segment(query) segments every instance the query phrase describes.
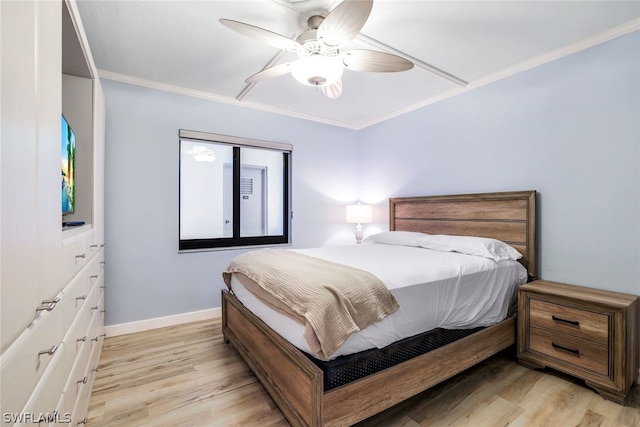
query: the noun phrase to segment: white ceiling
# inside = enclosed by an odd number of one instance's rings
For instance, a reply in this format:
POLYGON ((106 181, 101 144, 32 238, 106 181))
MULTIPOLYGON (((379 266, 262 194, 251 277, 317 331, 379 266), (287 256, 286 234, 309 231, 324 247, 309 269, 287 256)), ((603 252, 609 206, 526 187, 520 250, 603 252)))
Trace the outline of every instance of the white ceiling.
POLYGON ((343 95, 332 101, 312 87, 302 85, 286 75, 247 86, 243 80, 264 68, 274 57, 283 63, 291 53, 281 55, 277 49, 231 31, 218 22, 218 18, 227 18, 255 25, 289 37, 295 37, 305 29, 307 17, 318 13, 325 14, 341 1, 302 0, 164 1, 139 0, 135 1, 78 0, 78 6, 96 66, 102 77, 170 91, 198 96, 355 129, 359 129, 459 93, 636 30, 640 30, 640 1, 470 1, 376 0, 369 18, 358 37, 344 49, 359 48, 388 51, 411 59, 416 65, 412 70, 398 73, 373 73, 346 71, 343 76, 343 95), (467 83, 460 84, 434 73, 432 67, 467 83))

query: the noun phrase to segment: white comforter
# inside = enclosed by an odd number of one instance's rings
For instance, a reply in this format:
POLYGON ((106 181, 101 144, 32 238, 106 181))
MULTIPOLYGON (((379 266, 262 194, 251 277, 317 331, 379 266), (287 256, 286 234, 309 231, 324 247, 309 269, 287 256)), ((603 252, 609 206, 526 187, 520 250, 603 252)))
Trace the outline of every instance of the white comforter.
MULTIPOLYGON (((506 260, 496 262, 488 258, 451 252, 442 252, 416 247, 371 243, 364 243, 356 246, 328 247, 298 250, 302 253, 368 271, 375 275, 386 284, 400 305, 400 309, 382 320, 350 336, 347 340, 329 359, 373 348, 382 348, 396 341, 436 328, 458 329, 492 325, 506 318, 510 307, 515 301, 517 287, 527 281, 527 271, 518 261, 506 260)), ((277 332, 300 350, 310 352, 304 335, 304 326, 265 305, 245 289, 235 277, 231 283, 232 291, 244 305, 277 332)))

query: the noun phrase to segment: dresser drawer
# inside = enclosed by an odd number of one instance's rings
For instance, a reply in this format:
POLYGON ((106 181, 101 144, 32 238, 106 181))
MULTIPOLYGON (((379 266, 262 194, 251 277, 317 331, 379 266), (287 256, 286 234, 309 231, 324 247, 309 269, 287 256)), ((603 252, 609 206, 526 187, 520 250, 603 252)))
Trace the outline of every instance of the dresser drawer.
MULTIPOLYGON (((62 395, 65 382, 68 372, 62 368, 64 361, 64 353, 66 349, 61 345, 56 352, 46 370, 41 380, 36 387, 24 408, 21 412, 27 414, 34 414, 37 418, 52 422, 58 421, 65 422, 65 417, 61 415, 57 415, 55 412, 62 395)), ((30 426, 34 425, 33 420, 26 420, 26 422, 16 424, 15 426, 30 426)))
POLYGON ((0 383, 0 398, 3 412, 16 413, 22 410, 35 386, 41 379, 46 369, 61 345, 63 334, 63 301, 61 292, 58 296, 59 300, 58 304, 50 304, 51 311, 43 311, 2 355, 0 359, 0 375, 2 379, 0 383))
POLYGON ((58 427, 62 424, 70 424, 71 420, 71 411, 65 411, 65 396, 64 390, 56 406, 56 416, 54 421, 49 424, 49 427, 58 427))
POLYGON ((87 373, 89 365, 88 366, 92 350, 92 346, 88 340, 86 344, 82 347, 76 359, 64 389, 65 391, 65 412, 72 413, 79 392, 89 380, 87 373))
POLYGON ((100 275, 104 270, 105 261, 104 258, 105 253, 104 252, 104 248, 100 248, 98 252, 95 257, 96 259, 96 264, 97 268, 96 269, 95 274, 100 275))
POLYGON ((85 368, 81 376, 80 373, 76 376, 78 379, 75 385, 77 386, 76 393, 76 398, 71 418, 74 425, 80 424, 84 424, 88 414, 88 408, 90 400, 91 392, 96 373, 96 367, 97 363, 94 364, 93 360, 96 358, 96 353, 99 357, 99 346, 96 345, 87 352, 87 359, 82 361, 81 366, 85 368))
POLYGON ((549 329, 565 333, 575 337, 585 339, 606 345, 609 343, 609 315, 566 306, 559 303, 549 302, 534 299, 530 299, 530 325, 549 329))
POLYGON ((93 228, 84 233, 85 243, 87 250, 87 257, 90 258, 94 256, 98 252, 100 248, 99 244, 95 241, 95 232, 93 228))
POLYGON ((596 343, 586 340, 540 328, 535 327, 531 327, 530 332, 530 349, 551 357, 574 365, 580 368, 588 370, 607 377, 609 376, 608 346, 596 343))
POLYGON ((64 281, 67 282, 76 275, 82 268, 88 258, 88 249, 86 246, 84 233, 63 239, 63 267, 64 281))
POLYGON ((94 285, 98 278, 102 273, 103 268, 101 263, 102 259, 101 252, 100 252, 88 261, 86 271, 87 269, 88 282, 90 288, 94 285))
POLYGON ((63 294, 65 299, 64 314, 64 321, 65 331, 68 330, 88 298, 89 282, 86 269, 84 269, 72 279, 63 290, 63 294))
POLYGON ((87 330, 87 335, 90 339, 92 343, 100 343, 103 338, 103 316, 102 309, 104 302, 104 298, 100 296, 100 300, 96 302, 96 304, 91 311, 91 318, 89 327, 87 330))
POLYGON ((83 346, 90 346, 89 342, 90 338, 87 334, 88 327, 91 317, 91 311, 87 306, 82 309, 70 327, 63 341, 65 345, 67 353, 69 354, 70 366, 72 366, 76 358, 80 352, 83 346))

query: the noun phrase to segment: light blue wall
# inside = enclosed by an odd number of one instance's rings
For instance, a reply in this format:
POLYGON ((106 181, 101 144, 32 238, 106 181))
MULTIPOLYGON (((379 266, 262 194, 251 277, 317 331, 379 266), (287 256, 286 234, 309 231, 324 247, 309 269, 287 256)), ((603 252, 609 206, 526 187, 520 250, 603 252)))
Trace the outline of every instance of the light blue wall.
POLYGON ((221 272, 238 250, 191 253, 178 253, 178 129, 185 129, 289 143, 293 144, 293 243, 295 247, 305 247, 352 243, 355 237, 344 225, 344 204, 357 200, 357 142, 355 132, 347 130, 201 99, 168 93, 106 80, 102 82, 107 104, 107 131, 105 200, 106 230, 106 324, 111 325, 201 310, 220 306, 221 272))
POLYGON ((221 272, 238 250, 183 254, 177 253, 178 203, 178 132, 180 128, 290 143, 294 144, 293 165, 294 247, 353 243, 353 229, 344 223, 344 204, 358 199, 377 204, 373 224, 366 227, 365 234, 387 229, 387 198, 401 196, 536 189, 539 193, 540 277, 547 279, 640 294, 640 32, 612 41, 357 132, 190 97, 176 95, 104 80, 103 84, 107 102, 106 213, 107 326, 220 306, 221 272))
MULTIPOLYGON (((545 279, 640 294, 640 32, 628 35, 366 129, 361 133, 361 195, 370 200, 390 197, 533 189, 539 192, 538 201, 540 276, 545 279)), ((378 210, 385 226, 386 201, 381 201, 378 210)))

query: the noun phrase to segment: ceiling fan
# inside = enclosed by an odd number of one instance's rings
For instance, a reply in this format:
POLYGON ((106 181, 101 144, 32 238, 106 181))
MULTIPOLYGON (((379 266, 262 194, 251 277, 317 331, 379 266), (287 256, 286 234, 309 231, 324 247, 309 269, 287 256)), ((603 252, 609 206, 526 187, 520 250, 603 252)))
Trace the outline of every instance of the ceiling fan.
POLYGON ((410 61, 399 56, 384 52, 360 49, 341 51, 342 47, 356 37, 366 22, 372 10, 373 0, 344 0, 326 16, 314 15, 307 20, 308 29, 294 40, 271 31, 245 23, 228 19, 219 19, 221 23, 232 30, 277 48, 296 53, 299 58, 294 61, 280 64, 263 70, 247 78, 245 83, 251 83, 291 73, 295 79, 304 84, 321 88, 322 94, 334 100, 342 94, 342 76, 344 69, 356 71, 381 72, 393 72, 409 70, 415 65, 410 61))

